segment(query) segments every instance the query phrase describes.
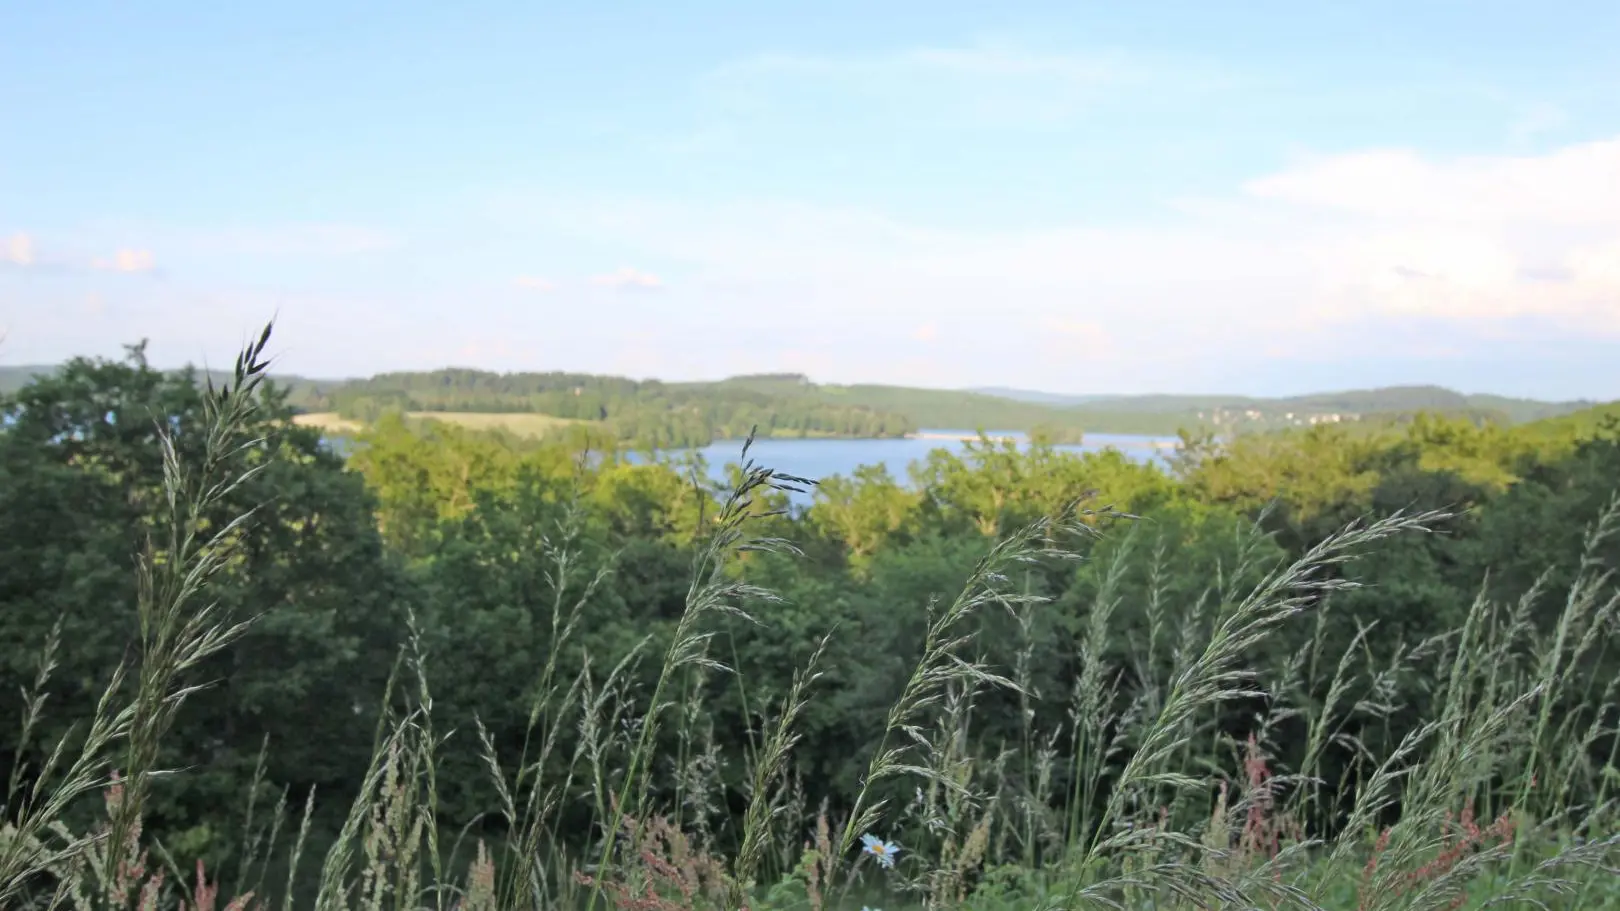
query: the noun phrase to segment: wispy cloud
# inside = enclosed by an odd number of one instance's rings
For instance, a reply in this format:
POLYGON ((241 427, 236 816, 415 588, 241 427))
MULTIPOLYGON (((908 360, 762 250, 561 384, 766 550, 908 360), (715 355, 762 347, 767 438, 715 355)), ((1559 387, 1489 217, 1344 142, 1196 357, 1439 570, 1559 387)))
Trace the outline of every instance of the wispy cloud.
POLYGON ((1517 144, 1523 144, 1533 140, 1543 134, 1555 131, 1569 124, 1569 117, 1566 111, 1555 105, 1542 103, 1532 105, 1525 109, 1509 128, 1510 139, 1517 144))
POLYGON ((276 256, 346 256, 390 250, 401 245, 402 239, 391 231, 361 225, 341 224, 288 224, 276 226, 245 228, 233 228, 196 238, 196 242, 202 247, 215 246, 221 249, 253 255, 276 256))
POLYGON ((156 268, 155 257, 150 250, 119 249, 111 257, 99 257, 92 260, 91 267, 97 270, 127 273, 148 272, 156 268))
POLYGON ((517 277, 514 281, 514 285, 519 288, 530 291, 545 293, 556 290, 557 286, 555 282, 539 277, 526 275, 517 277))
POLYGON ((871 56, 825 56, 771 53, 742 58, 719 67, 705 78, 710 85, 739 85, 779 76, 812 78, 822 82, 870 84, 904 80, 911 76, 938 78, 968 77, 980 80, 1010 77, 1035 79, 1068 92, 1088 92, 1142 72, 1119 55, 1099 56, 1048 54, 1028 51, 1006 45, 982 45, 956 48, 918 48, 871 56))
POLYGON ((26 233, 18 232, 8 238, 4 246, 4 261, 12 265, 23 267, 27 267, 35 264, 35 248, 33 238, 26 233))
POLYGON ((664 287, 664 283, 658 276, 631 268, 625 267, 614 272, 593 276, 590 280, 593 285, 621 290, 657 290, 664 287))
POLYGON ((1073 351, 1080 350, 1095 353, 1107 348, 1113 341, 1106 328, 1099 321, 1055 318, 1046 322, 1045 327, 1051 335, 1051 340, 1073 351))
MULTIPOLYGON (((1620 337, 1620 181, 1620 140, 1560 148, 1545 155, 1443 159, 1402 151, 1369 151, 1313 158, 1231 188, 1224 196, 1189 202, 1126 225, 1072 225, 1033 230, 948 230, 875 211, 766 200, 724 205, 628 200, 547 205, 555 224, 639 256, 687 266, 696 288, 738 290, 730 300, 770 298, 782 313, 814 312, 827 323, 857 325, 874 340, 931 337, 942 377, 955 359, 1002 351, 1022 369, 1047 371, 1067 389, 1131 363, 1144 371, 1188 371, 1222 362, 1223 352, 1260 352, 1268 345, 1328 359, 1362 358, 1410 324, 1447 328, 1461 337, 1530 332, 1546 337, 1620 337)), ((878 369, 852 360, 846 376, 878 369)), ((690 312, 722 306, 694 299, 690 312)))
POLYGON ((1544 155, 1435 159, 1407 150, 1381 150, 1320 157, 1278 174, 1254 180, 1244 188, 1252 195, 1302 206, 1372 217, 1493 227, 1519 222, 1558 227, 1620 227, 1620 209, 1614 204, 1620 195, 1620 138, 1565 147, 1544 155))
POLYGON ((343 257, 394 250, 403 245, 403 238, 393 231, 365 225, 340 223, 285 223, 249 224, 231 223, 203 226, 183 226, 153 221, 112 220, 92 226, 100 236, 137 237, 178 257, 241 257, 253 259, 343 257))
POLYGON ((926 47, 868 56, 823 56, 796 54, 761 54, 732 61, 708 73, 698 84, 701 97, 717 110, 733 117, 809 117, 820 124, 877 117, 888 123, 1000 126, 1022 123, 1044 124, 1066 120, 1099 103, 1120 98, 1121 93, 1178 89, 1207 91, 1231 81, 1226 72, 1185 62, 1152 59, 1115 52, 1052 53, 1005 42, 990 42, 957 47, 926 47))
POLYGON ((0 264, 23 269, 38 269, 55 273, 74 273, 92 271, 127 273, 153 272, 157 266, 154 254, 148 249, 119 248, 109 255, 88 256, 55 250, 43 251, 33 235, 23 232, 17 232, 0 242, 0 264))
MULTIPOLYGON (((1438 352, 1430 338, 1444 337, 1453 363, 1495 352, 1620 343, 1620 158, 1620 137, 1534 155, 1452 158, 1378 149, 1306 158, 1212 196, 1154 208, 1127 222, 1069 223, 1018 230, 983 224, 958 229, 891 210, 792 199, 610 199, 501 190, 499 208, 445 219, 471 238, 483 229, 507 239, 515 265, 539 244, 573 243, 585 255, 641 264, 579 280, 584 287, 661 293, 621 299, 616 307, 578 307, 560 332, 520 302, 482 304, 463 335, 443 332, 436 289, 412 292, 410 308, 386 299, 339 314, 335 305, 275 304, 337 338, 335 325, 387 324, 401 343, 384 354, 361 355, 311 339, 301 344, 353 369, 440 366, 468 345, 511 368, 541 363, 646 376, 719 376, 797 357, 818 379, 960 386, 997 383, 1056 389, 1208 389, 1271 370, 1281 383, 1318 383, 1300 376, 1361 376, 1368 359, 1406 358, 1413 365, 1438 352), (648 341, 620 352, 627 321, 648 341)), ((27 237, 0 241, 3 263, 52 261, 52 248, 27 237)), ((528 275, 511 280, 528 291, 550 291, 554 280, 528 275)), ((153 305, 145 317, 179 325, 181 316, 153 305)), ((556 279, 557 290, 574 290, 575 280, 556 279)), ((84 332, 82 316, 61 333, 84 332)))
POLYGON ((1251 183, 1246 188, 1254 197, 1287 205, 1298 223, 1331 224, 1333 233, 1310 252, 1327 288, 1317 303, 1323 311, 1338 314, 1428 315, 1467 320, 1547 319, 1573 329, 1620 333, 1620 179, 1620 139, 1569 146, 1546 155, 1432 159, 1407 151, 1382 151, 1327 157, 1251 183))

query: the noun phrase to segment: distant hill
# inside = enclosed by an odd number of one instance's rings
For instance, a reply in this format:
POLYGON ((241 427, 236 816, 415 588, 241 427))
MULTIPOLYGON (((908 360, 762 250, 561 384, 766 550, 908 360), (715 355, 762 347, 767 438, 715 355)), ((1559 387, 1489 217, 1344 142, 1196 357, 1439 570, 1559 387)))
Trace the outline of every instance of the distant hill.
POLYGON ((1578 439, 1591 437, 1610 427, 1620 427, 1620 402, 1610 402, 1547 418, 1530 423, 1526 429, 1543 436, 1578 439))
POLYGON ((669 383, 610 376, 557 372, 496 373, 468 368, 447 368, 434 371, 389 373, 333 385, 312 385, 296 391, 291 401, 311 412, 331 412, 344 419, 369 421, 389 411, 471 414, 542 414, 571 422, 569 433, 595 428, 624 443, 665 448, 706 445, 718 439, 740 439, 756 427, 763 436, 790 437, 878 438, 905 436, 918 428, 901 413, 857 403, 827 400, 814 394, 815 387, 799 375, 773 374, 702 383, 669 383))
POLYGON ((1022 402, 1055 406, 1078 406, 1122 397, 1117 395, 1076 395, 1044 392, 1007 387, 978 387, 963 391, 973 394, 989 396, 1022 402))
MULTIPOLYGON (((59 369, 59 365, 10 365, 0 367, 0 395, 11 394, 26 386, 37 377, 52 375, 59 369)), ((277 385, 290 390, 295 399, 312 389, 340 386, 353 380, 319 380, 289 374, 271 375, 270 379, 277 385)), ((231 377, 229 371, 217 370, 203 371, 198 369, 198 377, 208 376, 218 384, 231 377)), ((175 373, 180 371, 174 370, 168 372, 175 373)))
POLYGON ((35 377, 47 375, 54 373, 57 367, 49 365, 17 365, 15 366, 0 366, 0 394, 10 394, 22 388, 32 382, 35 377))
POLYGON ((1503 397, 1486 394, 1467 395, 1470 406, 1508 414, 1514 423, 1537 421, 1588 410, 1600 404, 1590 400, 1581 400, 1565 402, 1549 402, 1503 397))
POLYGON ((1517 424, 1570 413, 1593 406, 1591 401, 1551 402, 1483 394, 1469 395, 1441 387, 1420 385, 1354 390, 1272 398, 1229 395, 1136 395, 1076 396, 1005 389, 976 391, 1019 400, 1094 412, 1192 415, 1203 421, 1222 414, 1237 422, 1293 422, 1301 416, 1323 418, 1354 419, 1377 414, 1408 414, 1423 411, 1472 415, 1517 424))
POLYGON ((1198 422, 1187 415, 1095 411, 1088 408, 1071 408, 1005 398, 976 392, 879 385, 817 386, 814 393, 828 400, 894 411, 907 416, 919 427, 954 430, 1027 431, 1041 426, 1055 431, 1156 435, 1171 436, 1184 426, 1195 426, 1198 422))
MULTIPOLYGON (((385 411, 547 415, 571 422, 602 426, 621 438, 682 445, 745 434, 752 425, 773 436, 896 436, 920 429, 1010 431, 1046 430, 1064 441, 1090 432, 1171 436, 1181 430, 1266 431, 1321 423, 1383 425, 1425 411, 1509 425, 1569 416, 1594 406, 1589 402, 1550 402, 1490 395, 1468 395, 1438 386, 1400 386, 1273 398, 1226 395, 1068 395, 998 387, 952 390, 869 384, 819 384, 799 373, 752 374, 705 382, 665 382, 557 372, 498 373, 465 368, 389 373, 361 379, 319 380, 290 375, 274 377, 299 410, 367 421, 385 411)), ((0 367, 0 392, 14 391, 34 377, 57 369, 47 365, 0 367)))

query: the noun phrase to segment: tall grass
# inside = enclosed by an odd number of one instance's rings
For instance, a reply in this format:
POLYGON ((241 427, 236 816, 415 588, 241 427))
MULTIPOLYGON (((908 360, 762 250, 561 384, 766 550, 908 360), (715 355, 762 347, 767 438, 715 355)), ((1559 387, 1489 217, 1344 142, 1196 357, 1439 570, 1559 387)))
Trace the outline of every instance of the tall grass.
MULTIPOLYGON (((696 677, 734 674, 715 654, 719 619, 759 622, 748 610, 778 596, 745 580, 735 558, 753 549, 793 555, 791 542, 759 533, 762 497, 812 483, 748 461, 698 547, 684 607, 661 653, 646 639, 615 665, 560 672, 609 570, 586 574, 579 554, 583 508, 575 501, 541 543, 551 597, 549 649, 536 672, 525 738, 517 755, 502 756, 480 719, 452 719, 477 735, 505 836, 494 848, 481 839, 444 841, 436 800, 442 723, 435 715, 428 655, 413 628, 388 687, 371 763, 330 846, 314 865, 304 863, 316 795, 309 795, 294 829, 285 794, 264 820, 251 805, 231 893, 199 867, 191 884, 143 838, 142 814, 168 724, 197 685, 187 674, 246 628, 206 602, 207 585, 253 518, 249 512, 210 532, 204 518, 254 470, 243 457, 261 441, 245 438, 270 327, 239 356, 231 382, 209 393, 198 463, 185 465, 165 428, 163 546, 150 542, 140 562, 138 659, 113 669, 92 718, 9 781, 0 843, 0 908, 286 908, 525 909, 843 908, 873 897, 932 908, 1167 908, 1450 909, 1469 907, 1620 908, 1616 683, 1589 672, 1620 630, 1620 597, 1595 548, 1620 530, 1620 499, 1590 531, 1585 559, 1549 635, 1529 620, 1543 590, 1507 605, 1479 595, 1459 630, 1406 646, 1380 667, 1362 653, 1366 624, 1341 656, 1324 650, 1335 596, 1357 585, 1345 569, 1357 553, 1395 537, 1428 534, 1446 514, 1404 513, 1350 525, 1283 567, 1258 566, 1258 526, 1200 598, 1181 604, 1165 595, 1162 568, 1175 557, 1159 546, 1149 557, 1148 633, 1123 668, 1109 664, 1124 573, 1142 554, 1135 529, 1109 555, 1086 619, 1064 726, 1037 730, 1029 663, 1043 599, 1032 592, 1031 573, 1080 560, 1081 543, 1134 518, 1077 503, 999 539, 949 600, 929 605, 923 641, 838 819, 803 803, 792 773, 798 722, 815 694, 830 631, 748 739, 743 810, 728 840, 709 830, 702 813, 658 803, 664 731, 678 702, 680 803, 699 807, 718 784, 708 767, 696 677), (1400 679, 1436 669, 1432 716, 1382 755, 1350 733, 1396 713, 1400 679), (987 756, 973 752, 979 698, 996 690, 1013 699, 1023 720, 1015 743, 987 756), (973 618, 1005 610, 1024 640, 1010 669, 979 658, 973 618), (1315 631, 1268 679, 1245 666, 1250 656, 1291 627, 1315 631), (1304 723, 1304 752, 1293 769, 1279 767, 1269 737, 1287 720, 1304 723), (1212 721, 1233 704, 1265 705, 1245 738, 1224 741, 1212 721), (915 832, 891 871, 859 847, 863 836, 915 832), (63 824, 70 806, 100 795, 107 820, 86 834, 63 824), (588 851, 561 827, 580 806, 595 820, 588 851), (1330 746, 1354 757, 1340 781, 1321 779, 1330 746), (635 669, 656 661, 646 699, 628 683, 635 669), (1213 744, 1231 750, 1229 767, 1200 765, 1213 744), (285 859, 286 881, 267 887, 270 855, 285 859)), ((39 726, 60 642, 46 642, 20 727, 26 744, 39 726)))

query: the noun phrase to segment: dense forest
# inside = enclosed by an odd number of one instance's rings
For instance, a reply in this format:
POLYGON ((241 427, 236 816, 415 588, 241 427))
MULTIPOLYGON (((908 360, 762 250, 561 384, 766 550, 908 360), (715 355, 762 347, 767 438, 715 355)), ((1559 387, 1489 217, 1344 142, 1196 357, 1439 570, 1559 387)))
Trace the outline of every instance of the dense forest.
POLYGON ((916 429, 904 416, 859 405, 842 405, 801 396, 775 395, 740 384, 669 384, 610 377, 561 373, 499 374, 473 370, 449 369, 427 373, 393 373, 340 385, 328 391, 309 386, 301 404, 313 411, 332 411, 345 418, 372 422, 386 412, 467 412, 490 413, 529 412, 575 421, 597 422, 618 440, 658 448, 704 446, 717 439, 744 438, 756 425, 767 435, 879 438, 904 435, 916 429))
POLYGON ((1620 419, 1613 405, 1516 427, 1426 413, 1356 431, 1339 423, 1226 439, 1190 432, 1168 471, 1109 450, 1085 455, 982 439, 962 452, 936 451, 901 478, 871 467, 842 478, 800 479, 740 463, 727 485, 696 486, 680 462, 640 463, 563 438, 523 443, 446 424, 406 422, 400 411, 518 408, 664 433, 665 413, 690 409, 693 435, 773 429, 896 434, 917 425, 901 392, 836 393, 772 375, 698 387, 568 375, 452 372, 387 376, 317 394, 264 379, 262 338, 227 377, 154 371, 136 346, 125 361, 76 360, 0 397, 0 781, 10 782, 0 837, 0 907, 130 907, 256 896, 242 906, 622 909, 940 907, 1458 908, 1536 900, 1567 908, 1619 908, 1620 682, 1620 419), (313 404, 373 420, 347 459, 291 418, 313 404), (812 507, 785 514, 785 489, 814 487, 812 507))

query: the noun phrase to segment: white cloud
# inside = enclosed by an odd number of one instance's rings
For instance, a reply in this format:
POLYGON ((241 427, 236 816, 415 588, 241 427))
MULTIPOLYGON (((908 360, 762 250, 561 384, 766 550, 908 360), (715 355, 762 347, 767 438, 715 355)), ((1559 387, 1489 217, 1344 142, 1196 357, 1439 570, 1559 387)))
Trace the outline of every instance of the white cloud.
POLYGON ((1500 227, 1516 223, 1581 228, 1597 227, 1614 229, 1620 226, 1620 138, 1567 147, 1542 156, 1482 157, 1441 160, 1426 159, 1411 151, 1385 150, 1324 157, 1249 183, 1245 189, 1255 196, 1306 207, 1370 217, 1500 227))
POLYGON ((1325 158, 1247 185, 1255 197, 1284 204, 1297 222, 1331 224, 1334 236, 1310 251, 1322 283, 1318 310, 1343 317, 1358 314, 1422 315, 1478 321, 1536 318, 1576 331, 1620 332, 1620 292, 1611 281, 1614 251, 1620 242, 1620 143, 1620 139, 1568 147, 1546 155, 1436 161, 1408 152, 1376 152, 1325 158))
MULTIPOLYGON (((417 324, 403 314, 399 295, 352 295, 235 290, 203 291, 181 282, 116 282, 86 297, 79 282, 38 284, 31 292, 32 305, 9 313, 7 295, 0 289, 0 312, 13 330, 4 354, 11 363, 48 363, 79 355, 119 358, 125 344, 149 337, 152 362, 167 366, 193 362, 228 367, 241 342, 274 317, 276 325, 271 347, 276 370, 318 376, 365 375, 391 369, 443 366, 462 360, 456 352, 469 342, 455 322, 447 323, 436 309, 433 318, 417 324)), ((548 338, 526 339, 522 330, 508 330, 502 338, 532 357, 555 357, 548 338)))
POLYGON ((399 246, 402 240, 391 232, 360 225, 338 224, 292 224, 261 228, 234 228, 197 237, 196 242, 203 248, 212 247, 252 255, 277 256, 302 256, 313 255, 346 256, 390 250, 399 246))
MULTIPOLYGON (((504 193, 483 224, 460 224, 456 230, 496 229, 520 250, 555 241, 682 276, 673 286, 645 270, 627 267, 588 279, 595 287, 663 293, 619 299, 615 307, 571 307, 564 325, 520 300, 480 302, 462 332, 444 333, 438 292, 427 289, 360 304, 265 298, 229 317, 221 307, 164 305, 134 315, 110 296, 105 319, 121 341, 180 325, 189 341, 195 323, 227 334, 279 307, 296 348, 356 370, 443 365, 471 345, 489 357, 510 349, 508 369, 543 364, 668 377, 733 374, 791 360, 821 379, 961 385, 984 382, 1062 389, 1205 388, 1267 359, 1308 367, 1379 357, 1473 357, 1491 339, 1620 340, 1620 144, 1620 139, 1563 148, 1543 155, 1441 159, 1389 150, 1317 157, 1237 186, 1219 197, 1175 201, 1124 224, 1078 223, 1029 230, 949 229, 870 208, 793 200, 610 200, 504 193), (382 326, 392 341, 386 352, 354 352, 347 341, 382 326), (624 348, 629 324, 646 339, 624 348)), ((42 261, 31 237, 0 239, 0 262, 42 261)), ((92 331, 64 316, 58 329, 63 339, 92 331)), ((35 308, 15 335, 46 319, 50 308, 35 308)), ((529 276, 515 283, 541 292, 550 281, 529 276)))
POLYGON ((514 280, 514 284, 518 287, 526 290, 544 293, 556 290, 557 286, 554 282, 543 278, 532 276, 520 276, 514 280))
MULTIPOLYGON (((1054 373, 1066 351, 1081 372, 1123 359, 1159 370, 1226 352, 1258 352, 1266 344, 1333 357, 1355 357, 1402 327, 1425 325, 1483 335, 1521 330, 1527 320, 1545 332, 1620 335, 1620 140, 1568 147, 1545 155, 1447 160, 1388 150, 1320 157, 1236 187, 1224 198, 1185 202, 1129 226, 1075 225, 1033 231, 941 230, 872 211, 787 201, 689 205, 657 200, 547 204, 552 227, 642 256, 689 266, 694 297, 688 313, 730 305, 711 299, 769 301, 772 309, 861 327, 862 333, 898 341, 915 338, 925 324, 944 374, 951 358, 989 354, 1000 337, 1038 346, 1054 373)), ((871 365, 851 364, 846 375, 871 365)))
POLYGON ((24 267, 32 266, 36 262, 34 242, 31 236, 25 233, 17 232, 7 239, 4 248, 4 261, 13 265, 24 267))
MULTIPOLYGON (((1620 236, 1605 243, 1574 249, 1565 259, 1564 264, 1568 271, 1569 281, 1574 284, 1604 291, 1620 297, 1620 236)), ((1614 305, 1620 308, 1620 302, 1614 305)))
POLYGON ((1058 318, 1048 320, 1045 326, 1052 338, 1066 344, 1077 344, 1096 350, 1102 350, 1113 344, 1113 340, 1107 329, 1100 322, 1088 320, 1081 321, 1058 318))
POLYGON ((1569 121, 1568 114, 1562 109, 1553 105, 1542 103, 1530 106, 1512 123, 1509 130, 1511 139, 1517 143, 1525 143, 1542 134, 1554 131, 1566 125, 1569 121))
POLYGON ((57 272, 73 273, 87 270, 129 273, 149 272, 156 268, 156 261, 152 252, 146 249, 118 248, 111 255, 87 257, 81 254, 64 254, 58 249, 43 256, 34 237, 28 233, 18 232, 0 241, 0 263, 23 268, 41 267, 57 272))
POLYGON ((656 290, 663 287, 663 281, 657 276, 631 268, 625 267, 615 272, 593 276, 590 283, 600 286, 624 290, 656 290))
POLYGON ((99 270, 129 273, 145 272, 152 271, 156 266, 155 257, 149 250, 119 249, 110 257, 98 257, 92 261, 92 268, 99 270))

